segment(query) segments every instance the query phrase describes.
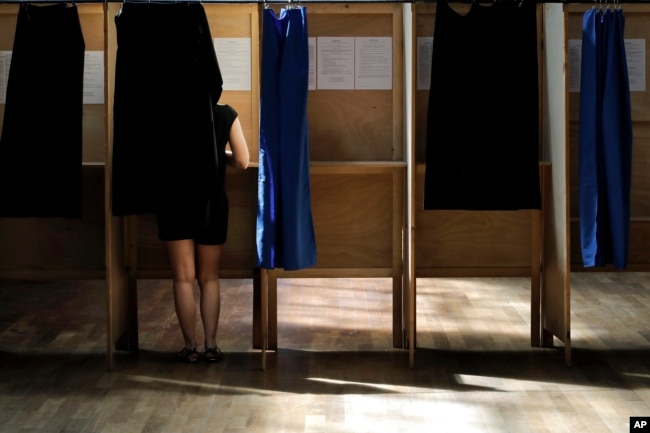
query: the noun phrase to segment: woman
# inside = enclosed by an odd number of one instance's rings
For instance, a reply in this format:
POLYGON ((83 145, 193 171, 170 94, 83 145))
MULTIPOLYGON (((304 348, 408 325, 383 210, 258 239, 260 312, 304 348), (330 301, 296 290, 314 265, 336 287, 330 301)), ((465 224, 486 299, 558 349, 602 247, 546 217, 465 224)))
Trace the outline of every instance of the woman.
MULTIPOLYGON (((190 206, 174 206, 175 199, 169 200, 169 204, 157 213, 158 229, 159 238, 166 242, 173 278, 173 288, 176 313, 184 340, 184 346, 177 354, 178 360, 186 362, 196 362, 201 358, 197 349, 196 324, 197 305, 194 296, 194 284, 197 280, 200 293, 200 315, 204 333, 204 346, 203 359, 209 362, 220 362, 224 357, 216 342, 216 338, 220 312, 220 297, 219 268, 222 248, 226 240, 228 221, 228 203, 225 188, 225 178, 226 164, 241 169, 247 169, 249 162, 249 151, 237 113, 231 106, 218 104, 214 108, 214 116, 218 163, 216 177, 211 189, 210 196, 197 200, 190 206), (225 149, 229 142, 231 149, 225 149)), ((179 168, 179 173, 183 172, 183 168, 179 168)))

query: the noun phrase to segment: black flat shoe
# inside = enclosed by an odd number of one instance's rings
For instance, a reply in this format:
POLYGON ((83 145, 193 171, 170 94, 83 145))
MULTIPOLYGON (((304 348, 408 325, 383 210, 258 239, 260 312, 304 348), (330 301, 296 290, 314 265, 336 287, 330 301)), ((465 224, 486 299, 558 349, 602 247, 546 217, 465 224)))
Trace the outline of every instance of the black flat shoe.
POLYGON ((196 348, 189 348, 185 347, 176 354, 177 359, 182 362, 193 363, 197 362, 199 359, 199 354, 196 348))
POLYGON ((219 348, 220 347, 214 346, 216 347, 209 347, 205 349, 204 358, 207 362, 212 363, 216 363, 220 362, 223 358, 223 354, 219 348))

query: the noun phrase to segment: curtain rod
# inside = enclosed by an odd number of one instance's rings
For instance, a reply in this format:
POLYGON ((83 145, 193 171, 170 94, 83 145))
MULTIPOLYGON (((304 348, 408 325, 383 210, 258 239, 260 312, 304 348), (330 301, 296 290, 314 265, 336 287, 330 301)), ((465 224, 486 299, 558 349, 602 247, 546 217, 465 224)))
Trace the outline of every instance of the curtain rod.
POLYGON ((154 3, 158 4, 165 3, 232 3, 255 4, 289 4, 300 5, 308 3, 411 3, 415 1, 411 0, 298 0, 294 1, 284 0, 0 0, 0 4, 32 3, 35 4, 58 3, 66 3, 70 4, 83 3, 154 3))
MULTIPOLYGON (((194 2, 207 4, 226 3, 234 4, 238 3, 243 4, 285 4, 304 5, 312 3, 418 3, 435 3, 437 0, 301 0, 297 1, 279 0, 0 0, 0 4, 14 4, 29 3, 38 4, 61 3, 75 4, 86 3, 130 3, 187 3, 194 2)), ((541 4, 546 3, 578 4, 609 5, 616 5, 623 6, 629 4, 650 4, 650 0, 629 0, 625 1, 613 0, 517 0, 520 1, 534 1, 541 4)), ((448 0, 452 3, 470 3, 476 1, 480 1, 484 3, 494 1, 504 1, 502 0, 448 0)))

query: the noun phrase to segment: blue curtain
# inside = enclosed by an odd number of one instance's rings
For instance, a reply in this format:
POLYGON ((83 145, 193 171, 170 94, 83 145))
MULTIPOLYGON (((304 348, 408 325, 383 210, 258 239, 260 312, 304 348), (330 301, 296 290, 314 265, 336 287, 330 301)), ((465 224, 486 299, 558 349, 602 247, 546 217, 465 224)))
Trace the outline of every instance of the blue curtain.
POLYGON ((310 161, 307 116, 307 101, 309 66, 306 9, 301 6, 281 10, 279 17, 270 9, 265 9, 263 16, 261 93, 257 230, 256 234, 258 266, 267 269, 278 267, 288 270, 297 270, 316 265, 316 249, 311 207, 310 176, 310 161))
POLYGON ((606 9, 592 8, 583 14, 583 37, 582 42, 579 131, 579 201, 581 250, 584 267, 604 266, 610 263, 621 270, 627 266, 627 253, 629 237, 632 138, 630 93, 624 39, 624 29, 625 19, 621 8, 606 9))

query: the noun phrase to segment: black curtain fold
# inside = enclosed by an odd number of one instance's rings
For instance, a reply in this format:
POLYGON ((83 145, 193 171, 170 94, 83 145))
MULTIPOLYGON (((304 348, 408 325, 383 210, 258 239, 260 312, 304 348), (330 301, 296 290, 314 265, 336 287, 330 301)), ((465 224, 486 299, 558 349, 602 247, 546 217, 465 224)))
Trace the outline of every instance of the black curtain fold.
POLYGON ((427 127, 426 163, 424 193, 424 209, 497 210, 538 209, 541 205, 539 178, 539 128, 536 8, 534 2, 495 2, 489 5, 473 3, 465 15, 453 9, 447 0, 438 0, 435 21, 427 127))
POLYGON ((77 6, 58 4, 41 6, 25 3, 19 9, 7 87, 0 151, 0 217, 59 217, 80 218, 82 211, 82 146, 83 82, 85 47, 77 6))
POLYGON ((114 133, 112 163, 112 215, 124 215, 156 213, 163 204, 173 203, 180 207, 195 203, 198 197, 208 196, 215 178, 218 161, 211 107, 220 99, 223 83, 207 18, 202 3, 124 3, 115 20, 118 45, 116 59, 114 105, 114 133))

